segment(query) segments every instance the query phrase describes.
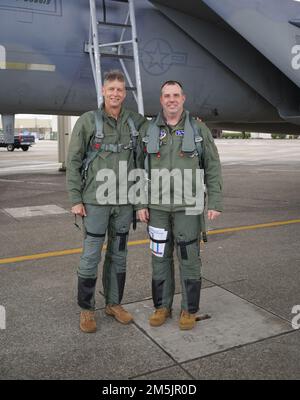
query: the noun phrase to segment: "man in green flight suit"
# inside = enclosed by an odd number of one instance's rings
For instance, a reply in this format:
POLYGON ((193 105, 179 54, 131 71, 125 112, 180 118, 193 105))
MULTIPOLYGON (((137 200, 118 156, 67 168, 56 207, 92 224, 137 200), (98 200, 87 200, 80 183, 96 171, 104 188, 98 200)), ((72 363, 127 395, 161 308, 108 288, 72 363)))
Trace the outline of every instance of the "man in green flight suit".
POLYGON ((161 326, 171 314, 175 286, 174 279, 174 271, 173 252, 175 244, 179 261, 182 292, 181 311, 179 323, 179 328, 183 330, 192 329, 195 325, 198 318, 196 313, 199 309, 201 281, 200 239, 201 223, 203 219, 205 190, 208 196, 208 219, 213 220, 219 216, 222 210, 222 184, 221 167, 218 152, 211 134, 207 126, 203 123, 190 117, 188 111, 184 110, 185 95, 181 84, 176 81, 167 81, 162 85, 160 99, 162 110, 155 120, 144 125, 141 131, 144 144, 144 153, 150 188, 149 192, 148 209, 142 205, 136 205, 139 219, 149 224, 148 228, 152 253, 152 293, 155 311, 150 317, 149 322, 151 326, 161 326), (169 184, 165 179, 168 174, 171 179, 169 184))
POLYGON ((134 112, 122 108, 126 95, 124 74, 117 70, 106 73, 102 90, 104 102, 99 110, 86 112, 78 120, 73 130, 69 148, 67 164, 67 184, 69 195, 72 205, 72 213, 82 217, 85 234, 82 253, 78 269, 78 304, 81 308, 80 319, 80 329, 84 332, 96 332, 95 307, 95 290, 99 263, 106 233, 108 230, 108 243, 103 272, 102 280, 106 305, 105 312, 123 324, 127 324, 133 320, 133 316, 120 305, 122 299, 125 283, 127 247, 127 240, 134 209, 125 197, 121 202, 117 193, 109 199, 104 198, 103 190, 99 192, 100 184, 99 173, 105 169, 115 174, 116 180, 111 180, 115 185, 115 190, 123 183, 118 181, 120 161, 126 162, 128 167, 127 174, 134 168, 135 148, 139 128, 145 121, 144 117, 134 112))

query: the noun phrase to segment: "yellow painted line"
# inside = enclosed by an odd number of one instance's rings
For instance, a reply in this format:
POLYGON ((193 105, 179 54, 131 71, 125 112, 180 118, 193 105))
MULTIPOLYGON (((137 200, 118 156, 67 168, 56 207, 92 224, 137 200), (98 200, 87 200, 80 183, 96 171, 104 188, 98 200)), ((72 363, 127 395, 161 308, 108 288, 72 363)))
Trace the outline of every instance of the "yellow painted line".
MULTIPOLYGON (((73 249, 49 252, 45 253, 41 253, 30 255, 7 258, 0 259, 0 265, 3 264, 13 263, 31 260, 43 259, 51 257, 63 256, 68 255, 79 254, 82 252, 82 248, 77 248, 73 249)), ((207 233, 209 235, 228 233, 242 231, 283 226, 287 225, 300 223, 300 219, 293 219, 295 220, 279 221, 275 222, 252 225, 219 229, 214 230, 207 233)), ((142 239, 128 242, 128 246, 132 246, 145 244, 149 243, 149 239, 142 239)), ((104 245, 104 250, 106 247, 104 245)))
POLYGON ((141 239, 143 240, 139 240, 128 242, 128 246, 133 246, 142 244, 146 244, 150 242, 150 240, 148 239, 141 239))
POLYGON ((208 232, 208 235, 218 234, 225 233, 241 231, 247 230, 251 230, 265 228, 282 226, 291 224, 295 224, 300 223, 300 219, 294 219, 296 220, 281 221, 252 225, 237 227, 220 229, 211 231, 208 232))
MULTIPOLYGON (((42 259, 52 257, 63 256, 68 255, 79 254, 82 252, 82 248, 76 248, 72 249, 66 250, 47 252, 48 253, 39 253, 31 255, 13 257, 9 258, 0 259, 0 265, 3 264, 19 262, 24 261, 42 259)), ((140 240, 128 242, 128 246, 132 246, 149 243, 149 239, 143 239, 145 240, 140 240)), ((104 245, 103 247, 104 251, 106 249, 106 245, 104 245)))
POLYGON ((41 253, 30 255, 24 256, 20 256, 8 258, 0 259, 0 265, 2 264, 19 262, 23 261, 32 260, 42 259, 50 257, 54 257, 58 256, 76 254, 81 253, 82 249, 68 249, 70 250, 54 251, 45 253, 41 253))

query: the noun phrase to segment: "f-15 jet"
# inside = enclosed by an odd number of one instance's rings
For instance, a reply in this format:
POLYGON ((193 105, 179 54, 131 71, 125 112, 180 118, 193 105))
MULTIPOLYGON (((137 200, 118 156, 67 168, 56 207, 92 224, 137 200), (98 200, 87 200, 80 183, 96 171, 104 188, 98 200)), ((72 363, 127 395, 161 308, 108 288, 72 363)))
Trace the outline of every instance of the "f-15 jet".
MULTIPOLYGON (((145 114, 150 116, 156 114, 159 109, 159 88, 165 80, 178 80, 183 84, 187 97, 186 107, 195 115, 203 119, 210 127, 235 130, 297 134, 300 129, 300 2, 295 0, 158 0, 154 1, 134 0, 135 25, 138 51, 138 61, 145 114)), ((96 53, 91 42, 91 0, 0 0, 0 108, 6 140, 10 138, 13 131, 14 113, 27 113, 70 115, 79 115, 88 110, 97 108, 97 95, 95 77, 91 61, 91 48, 96 53)), ((101 74, 110 69, 120 68, 120 59, 129 75, 134 75, 135 62, 132 51, 125 43, 131 37, 132 27, 126 18, 128 5, 126 0, 96 0, 94 13, 97 23, 101 74)), ((134 96, 134 81, 128 85, 127 106, 136 107, 134 96)))

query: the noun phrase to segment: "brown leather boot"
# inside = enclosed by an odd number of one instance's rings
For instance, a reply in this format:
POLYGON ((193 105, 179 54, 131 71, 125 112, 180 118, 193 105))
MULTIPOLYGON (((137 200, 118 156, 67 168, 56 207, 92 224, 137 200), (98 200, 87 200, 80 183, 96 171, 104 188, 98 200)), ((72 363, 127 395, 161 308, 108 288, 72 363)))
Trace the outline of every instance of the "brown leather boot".
POLYGON ((94 311, 86 310, 82 310, 80 314, 80 330, 86 333, 93 333, 97 330, 95 318, 95 313, 94 311))
POLYGON ((150 326, 155 327, 161 326, 161 325, 165 323, 166 319, 171 316, 171 311, 167 308, 158 308, 160 309, 156 309, 154 313, 150 316, 149 321, 150 326))
POLYGON ((123 324, 127 324, 133 321, 133 316, 120 305, 118 305, 108 304, 105 309, 106 314, 110 316, 112 316, 119 322, 123 324))
POLYGON ((193 329, 196 324, 196 320, 197 322, 199 319, 199 317, 195 314, 190 313, 184 310, 182 310, 180 317, 179 324, 179 328, 182 330, 188 330, 193 329))

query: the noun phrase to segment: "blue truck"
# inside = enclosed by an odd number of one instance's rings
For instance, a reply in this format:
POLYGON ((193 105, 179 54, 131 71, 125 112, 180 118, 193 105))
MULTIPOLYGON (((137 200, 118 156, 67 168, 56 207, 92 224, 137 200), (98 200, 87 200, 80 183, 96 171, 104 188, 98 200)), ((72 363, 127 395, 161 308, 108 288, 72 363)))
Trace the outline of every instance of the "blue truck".
POLYGON ((28 151, 29 147, 31 147, 35 142, 35 136, 30 134, 22 134, 22 133, 14 135, 14 143, 7 143, 4 138, 4 135, 0 133, 0 147, 6 147, 8 151, 13 151, 16 149, 21 149, 24 151, 28 151))

